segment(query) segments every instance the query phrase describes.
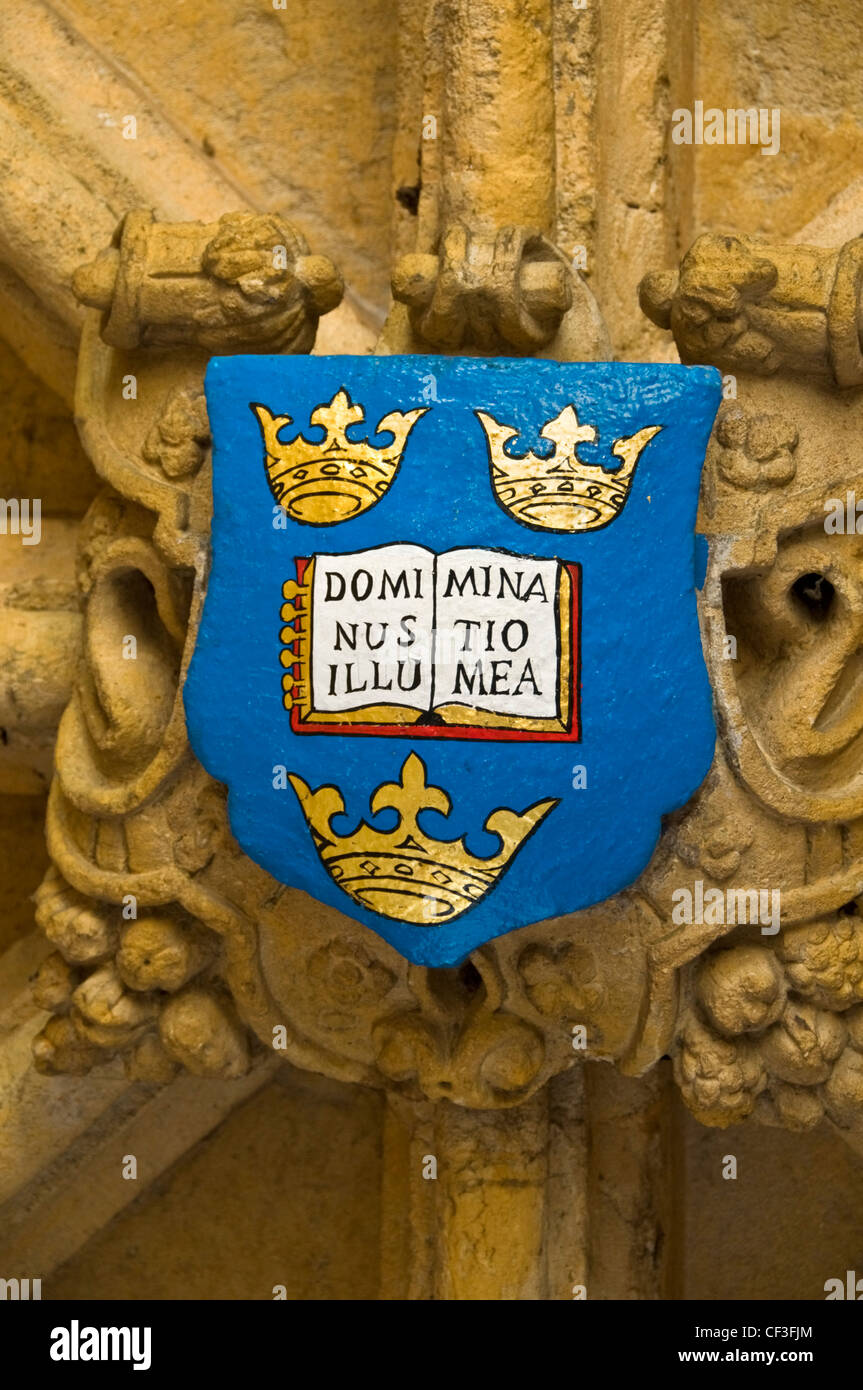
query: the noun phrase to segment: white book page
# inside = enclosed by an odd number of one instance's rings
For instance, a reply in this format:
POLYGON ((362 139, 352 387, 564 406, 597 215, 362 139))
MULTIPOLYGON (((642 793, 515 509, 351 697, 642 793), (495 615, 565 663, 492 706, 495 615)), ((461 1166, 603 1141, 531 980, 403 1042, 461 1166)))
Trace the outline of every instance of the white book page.
POLYGON ((561 562, 554 559, 539 559, 490 550, 465 548, 442 553, 437 561, 434 706, 456 703, 502 715, 552 719, 558 715, 559 652, 557 626, 557 590, 561 562))
POLYGON ((422 546, 396 544, 349 554, 316 554, 312 587, 311 661, 312 707, 322 713, 349 711, 370 705, 393 704, 424 710, 430 709, 432 685, 431 640, 434 611, 434 556, 422 546))

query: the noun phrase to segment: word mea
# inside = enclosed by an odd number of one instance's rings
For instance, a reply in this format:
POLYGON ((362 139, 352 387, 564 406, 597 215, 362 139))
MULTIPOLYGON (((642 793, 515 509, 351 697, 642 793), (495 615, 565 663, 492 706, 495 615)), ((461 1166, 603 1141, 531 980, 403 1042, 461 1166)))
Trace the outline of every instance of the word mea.
POLYGON ((781 889, 729 889, 709 888, 705 891, 703 881, 697 880, 692 889, 684 888, 675 889, 672 894, 672 922, 676 924, 701 924, 712 925, 761 924, 763 935, 774 935, 779 932, 781 889))

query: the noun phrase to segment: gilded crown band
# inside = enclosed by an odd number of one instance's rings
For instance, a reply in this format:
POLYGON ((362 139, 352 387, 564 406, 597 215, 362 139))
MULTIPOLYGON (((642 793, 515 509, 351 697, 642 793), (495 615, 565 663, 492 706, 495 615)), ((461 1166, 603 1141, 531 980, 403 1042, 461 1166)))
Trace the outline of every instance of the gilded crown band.
POLYGON ((390 432, 393 436, 391 444, 377 447, 367 441, 350 441, 346 432, 349 427, 365 421, 364 407, 352 403, 347 392, 341 388, 328 404, 319 405, 311 413, 310 424, 326 430, 322 443, 311 443, 301 435, 287 444, 278 439, 282 429, 294 422, 290 415, 274 415, 264 404, 250 404, 259 423, 265 445, 267 478, 273 497, 295 521, 314 526, 334 525, 369 510, 385 495, 394 480, 409 433, 427 408, 389 412, 380 420, 374 433, 390 432))
MULTIPOLYGON (((295 521, 314 526, 328 526, 352 519, 373 507, 392 487, 410 431, 428 407, 391 412, 382 417, 373 433, 391 433, 393 442, 383 446, 347 439, 347 428, 365 421, 365 411, 341 388, 328 403, 317 406, 310 414, 310 424, 326 430, 322 443, 311 443, 301 435, 286 444, 278 438, 283 428, 295 422, 290 415, 274 415, 264 404, 250 404, 262 430, 267 477, 273 497, 295 521)), ((554 451, 545 459, 530 451, 517 458, 506 449, 521 432, 479 409, 474 412, 486 436, 493 493, 501 507, 518 523, 532 529, 571 533, 600 529, 614 520, 624 508, 642 451, 664 426, 647 426, 631 436, 616 439, 610 453, 621 462, 615 469, 583 461, 578 454, 578 444, 598 442, 596 427, 580 423, 575 406, 570 403, 542 427, 540 435, 554 444, 554 451)))
POLYGON ((611 453, 622 462, 613 471, 600 464, 583 463, 577 453, 579 443, 596 443, 599 435, 593 426, 580 424, 575 407, 569 404, 540 430, 541 437, 555 443, 554 451, 545 459, 529 451, 519 458, 506 452, 506 446, 520 433, 482 410, 474 411, 486 434, 493 491, 500 505, 514 520, 532 529, 571 533, 601 529, 618 517, 626 502, 642 451, 663 426, 650 426, 613 443, 611 453))
POLYGON ((466 847, 464 838, 448 841, 433 839, 417 823, 421 811, 432 809, 446 815, 451 811, 451 801, 444 789, 426 784, 426 764, 412 751, 403 763, 399 782, 380 785, 371 797, 371 814, 393 807, 400 815, 394 830, 383 832, 363 822, 349 836, 339 836, 331 827, 332 818, 345 812, 345 802, 338 788, 328 784, 313 791, 299 775, 288 775, 310 829, 320 859, 333 881, 360 906, 399 921, 430 926, 453 920, 478 903, 499 880, 524 843, 559 801, 555 798, 542 800, 520 814, 504 807, 489 813, 483 829, 498 836, 502 848, 491 858, 476 857, 466 847))

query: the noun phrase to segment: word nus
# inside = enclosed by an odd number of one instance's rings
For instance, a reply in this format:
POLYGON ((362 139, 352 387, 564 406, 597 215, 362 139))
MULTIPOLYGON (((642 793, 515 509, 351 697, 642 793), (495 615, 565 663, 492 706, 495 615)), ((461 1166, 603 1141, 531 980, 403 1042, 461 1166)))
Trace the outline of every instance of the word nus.
POLYGON ((672 892, 672 921, 676 924, 701 924, 710 925, 761 924, 763 935, 775 935, 780 929, 780 890, 730 889, 709 888, 705 891, 703 881, 699 880, 694 883, 694 890, 679 888, 672 892))
POLYGON ((12 534, 21 536, 23 545, 34 545, 39 543, 41 538, 41 499, 0 499, 0 535, 12 534))
POLYGON ((80 1326, 78 1320, 73 1319, 69 1327, 56 1326, 51 1333, 50 1358, 57 1361, 132 1361, 134 1370, 149 1370, 151 1363, 151 1328, 145 1328, 80 1326))
POLYGON ((776 155, 780 148, 780 109, 752 108, 709 108, 705 111, 703 101, 695 101, 693 111, 683 108, 676 109, 672 114, 672 141, 677 144, 696 145, 761 145, 761 155, 776 155))

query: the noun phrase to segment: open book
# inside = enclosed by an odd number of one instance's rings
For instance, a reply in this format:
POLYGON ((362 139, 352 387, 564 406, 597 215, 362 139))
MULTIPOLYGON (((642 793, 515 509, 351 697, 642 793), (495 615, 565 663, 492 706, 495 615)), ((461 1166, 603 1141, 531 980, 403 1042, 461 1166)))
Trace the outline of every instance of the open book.
POLYGON ((297 559, 297 582, 285 585, 285 596, 294 599, 282 611, 291 621, 284 632, 287 700, 295 732, 406 734, 444 737, 578 740, 578 613, 580 565, 493 549, 457 548, 438 555, 420 545, 397 543, 348 554, 323 554, 297 559))

